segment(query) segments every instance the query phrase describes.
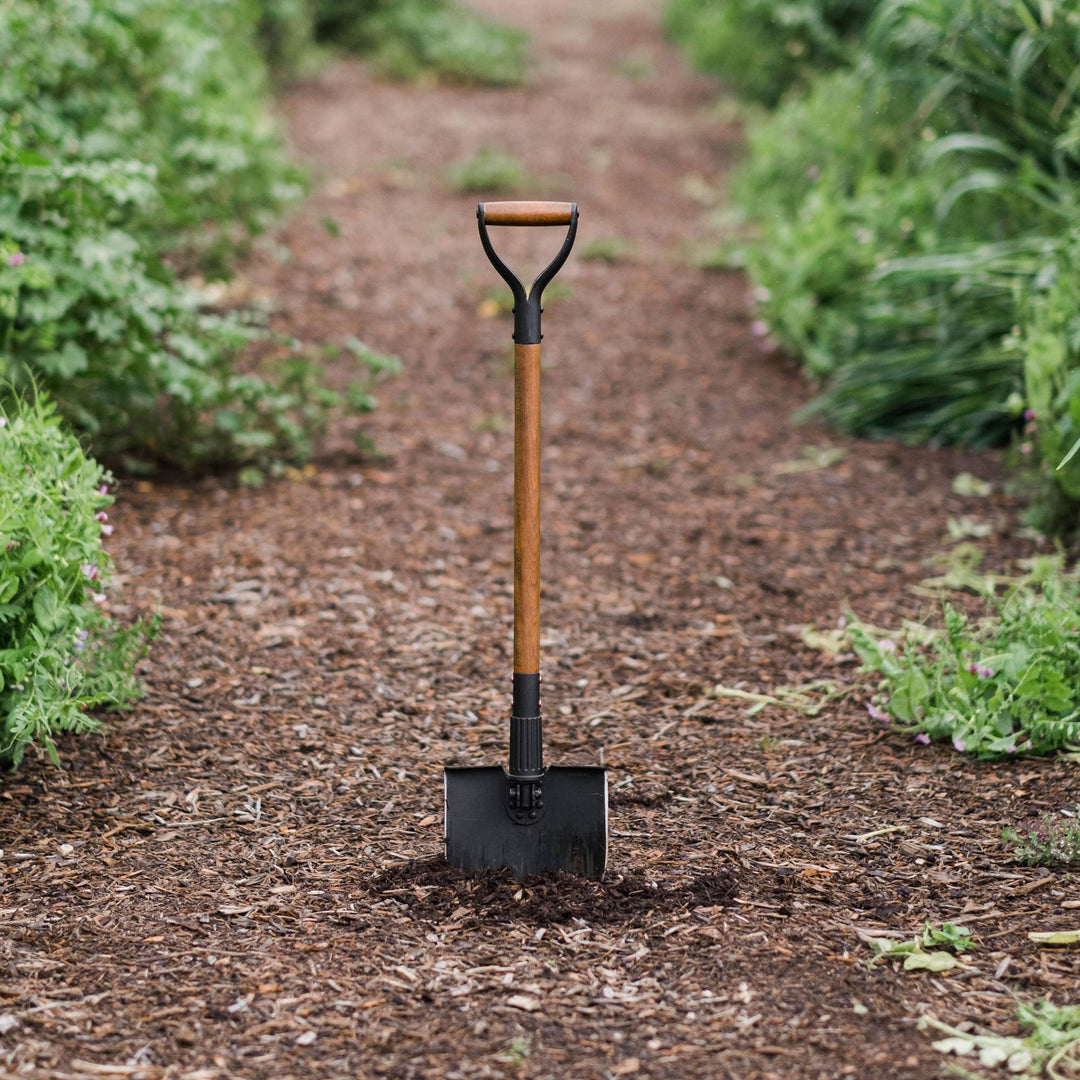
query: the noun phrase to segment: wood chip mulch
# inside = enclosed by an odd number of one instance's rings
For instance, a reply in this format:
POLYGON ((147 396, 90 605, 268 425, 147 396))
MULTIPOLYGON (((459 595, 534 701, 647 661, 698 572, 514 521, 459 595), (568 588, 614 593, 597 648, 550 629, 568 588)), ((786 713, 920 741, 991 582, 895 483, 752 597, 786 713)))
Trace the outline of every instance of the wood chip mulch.
MULTIPOLYGON (((495 90, 378 83, 361 62, 339 62, 281 103, 295 145, 320 178, 311 201, 244 264, 231 292, 272 303, 277 327, 313 342, 339 343, 351 333, 405 361, 374 417, 343 423, 314 467, 254 490, 224 479, 126 481, 115 511, 116 616, 158 607, 166 627, 143 671, 149 694, 100 739, 63 741, 61 769, 32 756, 0 789, 0 1074, 21 1077, 205 1080, 252 1077, 535 1078, 926 1078, 946 1075, 919 1016, 1014 1031, 1014 999, 1077 1000, 1080 950, 1034 946, 1026 932, 1080 926, 1076 874, 1011 864, 1000 829, 1080 802, 1076 765, 1050 760, 980 763, 876 725, 855 658, 808 647, 803 628, 833 629, 846 611, 889 629, 935 610, 923 590, 952 518, 968 516, 993 527, 980 544, 986 569, 1017 574, 1018 560, 1047 549, 1018 531, 1020 505, 1004 491, 999 456, 855 441, 789 419, 813 389, 754 333, 745 277, 696 269, 691 242, 708 243, 741 133, 714 108, 716 87, 690 75, 659 33, 659 4, 630 0, 594 5, 486 1, 485 8, 532 30, 535 70, 526 88, 495 90), (450 191, 445 168, 487 145, 518 155, 544 197, 576 198, 583 210, 579 247, 545 316, 543 643, 549 762, 610 766, 610 865, 603 881, 460 874, 441 860, 442 766, 499 762, 505 753, 510 664, 512 391, 508 317, 488 318, 495 279, 475 237, 474 198, 450 191), (866 968, 874 932, 904 937, 945 920, 969 927, 979 947, 954 974, 866 968), (820 682, 798 709, 715 695, 715 685, 765 695, 820 682), (582 258, 589 240, 615 235, 633 245, 615 264, 582 258), (994 484, 988 498, 953 494, 951 478, 966 470, 994 484), (380 447, 377 460, 349 448, 358 427, 380 447)), ((521 240, 542 258, 550 229, 521 240)))

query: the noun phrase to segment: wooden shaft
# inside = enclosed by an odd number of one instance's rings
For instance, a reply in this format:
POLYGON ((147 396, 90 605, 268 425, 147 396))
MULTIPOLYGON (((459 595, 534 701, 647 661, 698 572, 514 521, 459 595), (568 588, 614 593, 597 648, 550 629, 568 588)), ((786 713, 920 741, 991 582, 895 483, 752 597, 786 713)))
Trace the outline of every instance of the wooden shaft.
POLYGON ((515 434, 514 447, 515 469, 514 494, 514 672, 518 674, 538 673, 540 669, 540 624, 539 619, 540 585, 540 348, 540 344, 515 344, 515 434))
POLYGON ((573 203, 566 202, 522 201, 484 202, 484 221, 491 225, 517 225, 521 226, 552 225, 567 225, 571 222, 573 203))

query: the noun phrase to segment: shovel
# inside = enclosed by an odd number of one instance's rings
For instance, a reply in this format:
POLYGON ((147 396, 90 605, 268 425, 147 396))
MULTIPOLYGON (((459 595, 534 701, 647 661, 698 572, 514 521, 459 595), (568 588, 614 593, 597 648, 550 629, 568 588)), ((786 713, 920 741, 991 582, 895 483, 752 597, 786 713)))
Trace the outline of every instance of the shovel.
POLYGON ((509 766, 447 767, 444 774, 446 856, 449 864, 467 870, 510 868, 518 880, 537 873, 563 871, 598 879, 605 868, 607 845, 607 781, 604 767, 544 766, 540 700, 539 563, 540 531, 540 329, 542 292, 568 257, 577 231, 577 204, 544 202, 481 202, 477 212, 481 242, 490 261, 513 291, 515 316, 514 649, 513 692, 509 736, 509 766), (558 254, 537 277, 527 295, 520 281, 497 255, 488 236, 488 225, 527 226, 567 226, 566 237, 558 254))

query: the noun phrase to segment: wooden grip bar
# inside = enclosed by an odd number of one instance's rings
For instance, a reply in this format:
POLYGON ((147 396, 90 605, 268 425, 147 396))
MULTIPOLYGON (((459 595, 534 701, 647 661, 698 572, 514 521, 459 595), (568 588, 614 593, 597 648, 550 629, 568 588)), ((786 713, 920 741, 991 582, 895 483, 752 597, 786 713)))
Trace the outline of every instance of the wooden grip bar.
POLYGON ((540 669, 540 371, 540 344, 515 344, 514 541, 514 673, 538 673, 540 669))
POLYGON ((483 203, 483 220, 489 225, 535 226, 547 226, 570 225, 574 203, 564 202, 521 201, 483 203))

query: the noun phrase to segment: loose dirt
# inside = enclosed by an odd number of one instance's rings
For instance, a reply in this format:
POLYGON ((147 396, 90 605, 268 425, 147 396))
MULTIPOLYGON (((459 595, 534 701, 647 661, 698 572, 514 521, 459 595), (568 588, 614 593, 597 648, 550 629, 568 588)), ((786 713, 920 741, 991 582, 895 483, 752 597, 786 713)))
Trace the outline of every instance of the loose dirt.
MULTIPOLYGON (((380 84, 360 62, 339 62, 281 103, 294 144, 318 176, 314 197, 243 266, 232 295, 270 304, 277 328, 320 343, 355 335, 405 362, 373 418, 342 423, 314 468, 252 490, 226 477, 190 483, 125 482, 116 509, 117 615, 158 606, 166 627, 145 669, 149 694, 102 739, 64 741, 62 769, 34 759, 0 788, 0 1071, 21 1077, 375 1077, 924 1078, 944 1075, 943 1062, 914 1024, 922 1014, 1011 1028, 1012 995, 1067 1001, 1080 978, 1077 950, 1037 949, 1025 932, 1076 925, 1074 876, 1009 864, 1000 828, 1080 801, 1075 766, 1047 760, 984 764, 885 730, 869 718, 855 660, 807 647, 803 627, 833 628, 846 610, 889 629, 935 608, 919 590, 955 516, 991 524, 983 566, 1013 572, 1039 545, 1017 537, 1018 506, 1003 493, 999 457, 859 442, 789 421, 813 388, 753 333, 746 278, 696 268, 741 139, 710 82, 691 76, 660 34, 657 4, 485 1, 489 10, 532 31, 534 71, 521 90, 380 84), (534 180, 525 195, 577 199, 582 211, 579 245, 545 314, 544 659, 549 761, 610 766, 611 856, 604 882, 459 874, 441 860, 441 767, 497 762, 504 753, 510 675, 512 387, 509 317, 489 317, 497 280, 475 237, 475 197, 452 192, 445 170, 486 145, 518 156, 534 180), (979 945, 959 974, 867 970, 863 930, 906 936, 942 919, 969 926, 979 945), (716 685, 765 694, 822 680, 837 692, 807 712, 714 695, 716 685), (988 499, 953 494, 950 480, 967 470, 995 485, 988 499), (616 236, 630 247, 614 264, 585 258, 591 241, 616 236), (350 439, 360 425, 384 456, 361 456, 350 439)), ((554 231, 537 230, 533 259, 546 254, 554 231)))

